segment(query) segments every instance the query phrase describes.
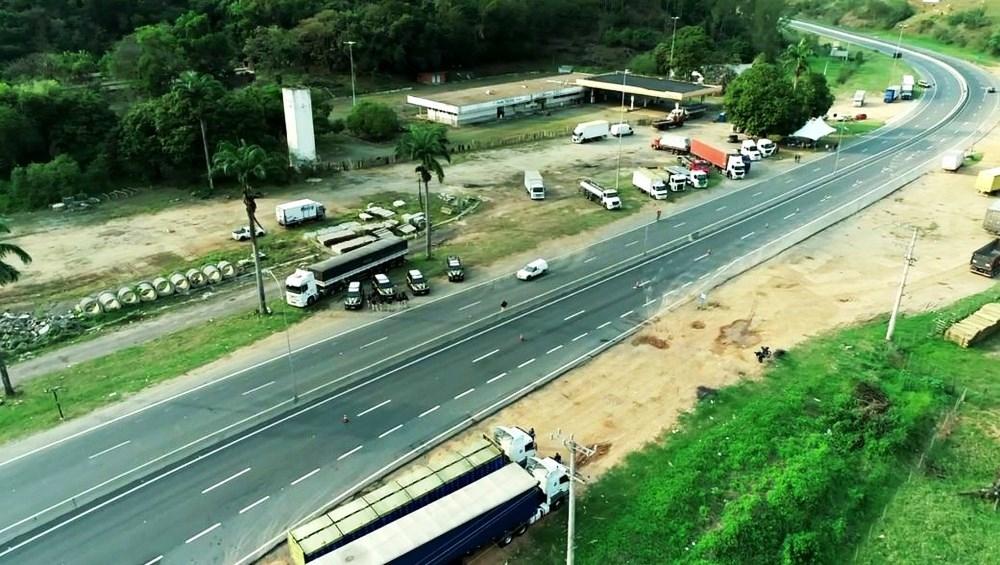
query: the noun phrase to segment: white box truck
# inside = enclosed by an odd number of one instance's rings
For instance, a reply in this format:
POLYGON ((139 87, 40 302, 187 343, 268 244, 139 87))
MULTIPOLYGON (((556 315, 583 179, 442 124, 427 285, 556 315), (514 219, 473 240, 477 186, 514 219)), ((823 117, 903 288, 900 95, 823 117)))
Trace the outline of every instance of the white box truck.
POLYGON ((858 90, 854 92, 853 101, 853 107, 863 107, 864 105, 866 92, 863 90, 858 90))
MULTIPOLYGON (((694 170, 677 165, 665 166, 664 169, 671 174, 671 178, 676 176, 683 177, 687 184, 695 188, 707 188, 708 184, 708 173, 702 170, 694 170)), ((676 190, 683 190, 682 187, 676 190)))
POLYGON ((652 198, 658 200, 663 200, 668 198, 669 192, 666 180, 658 173, 652 170, 644 168, 634 170, 632 180, 632 184, 641 191, 646 193, 652 198))
POLYGON ((276 220, 279 225, 288 227, 314 220, 322 220, 325 216, 325 207, 318 202, 308 199, 303 199, 277 205, 275 209, 276 220))
POLYGON ((580 184, 582 194, 590 200, 597 202, 608 210, 621 209, 621 200, 616 189, 609 189, 590 179, 584 179, 580 184))
POLYGON ((915 83, 914 77, 911 75, 903 75, 902 80, 900 95, 900 99, 904 100, 908 100, 912 99, 913 95, 913 91, 915 83))
POLYGON ((675 154, 685 154, 689 152, 690 148, 690 139, 684 136, 671 134, 661 134, 653 139, 650 146, 655 150, 659 150, 668 151, 675 154))
POLYGON ((544 184, 543 179, 539 171, 535 170, 524 170, 524 186, 531 200, 543 200, 545 196, 544 184))
POLYGON ((585 122, 577 125, 572 134, 571 139, 572 143, 584 143, 589 141, 602 139, 608 136, 610 132, 609 122, 605 120, 594 120, 596 121, 585 122))
POLYGON ((945 153, 942 157, 941 166, 945 171, 954 172, 958 170, 963 165, 964 159, 964 152, 957 150, 953 150, 945 153))

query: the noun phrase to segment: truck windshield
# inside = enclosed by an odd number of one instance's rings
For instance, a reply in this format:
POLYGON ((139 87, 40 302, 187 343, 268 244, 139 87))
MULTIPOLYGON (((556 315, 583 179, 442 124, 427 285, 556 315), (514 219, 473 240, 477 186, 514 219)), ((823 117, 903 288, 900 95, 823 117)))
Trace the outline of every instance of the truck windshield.
POLYGON ((604 195, 608 197, 614 197, 618 196, 618 192, 616 190, 612 189, 608 189, 604 191, 604 195))
POLYGON ((290 293, 297 294, 303 294, 306 290, 306 286, 286 285, 286 291, 290 293))

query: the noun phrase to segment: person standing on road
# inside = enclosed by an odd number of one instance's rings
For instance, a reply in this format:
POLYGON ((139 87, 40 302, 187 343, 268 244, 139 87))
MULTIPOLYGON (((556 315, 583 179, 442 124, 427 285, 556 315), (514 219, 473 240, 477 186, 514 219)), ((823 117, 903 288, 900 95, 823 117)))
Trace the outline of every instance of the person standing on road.
POLYGON ((505 311, 508 305, 507 301, 505 300, 503 301, 502 301, 500 306, 501 308, 501 312, 505 311))

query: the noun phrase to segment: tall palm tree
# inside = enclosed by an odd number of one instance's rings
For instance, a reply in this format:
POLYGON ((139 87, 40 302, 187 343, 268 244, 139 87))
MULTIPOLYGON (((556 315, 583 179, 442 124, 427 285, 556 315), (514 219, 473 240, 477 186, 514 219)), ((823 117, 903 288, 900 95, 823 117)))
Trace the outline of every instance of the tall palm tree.
POLYGON ((445 176, 440 159, 450 163, 450 150, 445 128, 441 126, 428 124, 416 124, 410 126, 409 130, 400 138, 396 148, 397 156, 418 161, 418 166, 414 169, 418 176, 418 183, 422 183, 424 187, 424 196, 423 201, 426 226, 425 230, 427 259, 431 257, 431 233, 432 227, 429 206, 429 182, 435 175, 441 184, 445 176))
POLYGON ((809 59, 813 54, 812 48, 803 37, 798 43, 790 45, 786 48, 782 56, 786 64, 792 71, 794 76, 793 81, 793 91, 797 90, 797 83, 800 77, 808 68, 809 59))
POLYGON ((250 176, 263 180, 266 176, 265 162, 266 158, 266 151, 258 145, 247 145, 245 141, 241 140, 239 146, 229 142, 221 142, 213 158, 214 168, 225 175, 235 177, 241 186, 250 232, 251 244, 259 302, 258 310, 261 315, 269 313, 265 299, 263 280, 258 249, 256 229, 259 224, 255 217, 257 194, 253 192, 249 182, 250 176))
POLYGON ((213 169, 210 161, 206 129, 206 115, 212 102, 221 99, 224 94, 224 88, 218 81, 211 76, 193 71, 185 71, 173 83, 173 92, 187 100, 193 112, 192 117, 198 120, 201 136, 208 182, 210 192, 214 189, 213 169))
MULTIPOLYGON (((32 260, 31 256, 21 248, 16 245, 0 241, 0 286, 16 282, 20 277, 20 271, 10 264, 3 261, 6 256, 11 255, 15 256, 24 265, 30 264, 32 260)), ((10 233, 10 228, 0 221, 0 234, 6 233, 10 233)))

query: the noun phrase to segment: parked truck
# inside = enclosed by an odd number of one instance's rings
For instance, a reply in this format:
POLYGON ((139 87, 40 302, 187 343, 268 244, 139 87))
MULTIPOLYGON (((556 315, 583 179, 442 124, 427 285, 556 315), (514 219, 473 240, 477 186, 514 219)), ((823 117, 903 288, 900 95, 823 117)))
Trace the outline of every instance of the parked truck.
POLYGON ((975 186, 978 192, 982 194, 990 194, 999 190, 1000 190, 1000 167, 996 167, 980 171, 975 182, 975 186))
POLYGON ((375 490, 338 505, 324 514, 289 531, 287 536, 292 561, 298 565, 317 564, 449 563, 491 542, 507 545, 536 521, 566 500, 570 478, 568 469, 555 459, 537 457, 533 432, 514 427, 497 427, 493 433, 462 447, 449 458, 426 465, 415 465, 396 479, 375 490))
POLYGON ((741 155, 724 151, 694 138, 691 142, 691 147, 690 151, 692 155, 703 159, 711 164, 729 178, 734 179, 743 179, 746 174, 746 166, 741 155))
POLYGON ((688 115, 686 111, 680 108, 674 108, 671 112, 664 117, 653 121, 652 126, 658 130, 662 131, 683 126, 688 117, 688 115))
POLYGON ((664 177, 655 171, 641 167, 633 172, 632 183, 634 186, 654 199, 659 200, 667 199, 669 195, 668 182, 664 177))
POLYGON ((690 140, 688 137, 671 134, 664 134, 654 137, 650 145, 655 150, 668 151, 675 154, 685 154, 689 152, 690 148, 690 140))
POLYGON ((913 96, 913 91, 915 83, 914 77, 911 75, 903 75, 900 87, 900 100, 911 100, 913 96))
POLYGON ((756 139, 757 148, 761 153, 762 157, 767 158, 778 152, 778 145, 770 139, 764 138, 756 139))
POLYGON ((964 152, 959 150, 952 150, 943 154, 941 164, 942 169, 949 172, 955 172, 964 164, 964 152))
POLYGON ((866 92, 863 90, 856 90, 853 97, 853 107, 863 107, 864 105, 866 92))
POLYGON ((311 306, 321 298, 347 286, 348 281, 358 280, 390 267, 402 265, 407 251, 407 241, 396 237, 376 241, 359 248, 297 270, 285 279, 285 296, 287 304, 297 307, 311 306))
POLYGON ((970 271, 974 273, 983 275, 991 278, 1000 272, 1000 238, 996 238, 974 252, 970 261, 970 271))
POLYGON ((884 92, 883 102, 887 103, 891 103, 898 99, 900 92, 901 87, 898 85, 894 85, 886 88, 884 92))
POLYGON ((712 169, 712 165, 706 160, 688 155, 682 155, 677 157, 677 160, 680 165, 690 169, 693 171, 702 171, 706 173, 706 175, 710 173, 712 169))
POLYGON ((325 216, 325 208, 321 203, 308 199, 303 199, 279 204, 275 208, 275 214, 278 225, 287 227, 297 225, 306 222, 316 220, 322 220, 325 216))
POLYGON ((578 124, 572 133, 571 140, 574 143, 584 143, 590 141, 602 139, 608 136, 610 132, 609 122, 605 120, 595 120, 578 124))
POLYGON ((1000 199, 998 199, 993 201, 991 205, 987 209, 983 224, 983 228, 987 231, 1000 236, 1000 199))
POLYGON ((621 200, 616 189, 609 189, 590 179, 585 179, 580 182, 581 193, 590 200, 597 202, 608 210, 621 209, 621 200))
POLYGON ((535 170, 524 170, 524 186, 531 200, 543 200, 545 196, 544 184, 543 179, 539 171, 535 170))
POLYGON ((691 169, 678 165, 664 166, 664 169, 673 176, 683 176, 687 184, 694 188, 707 188, 709 177, 707 171, 691 169))

